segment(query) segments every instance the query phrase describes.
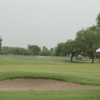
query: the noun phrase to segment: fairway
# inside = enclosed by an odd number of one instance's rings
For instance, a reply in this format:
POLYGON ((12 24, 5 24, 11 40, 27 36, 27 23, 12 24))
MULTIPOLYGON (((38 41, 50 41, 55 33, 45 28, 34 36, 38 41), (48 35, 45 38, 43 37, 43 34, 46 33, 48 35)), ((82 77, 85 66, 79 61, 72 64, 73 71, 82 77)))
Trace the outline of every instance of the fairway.
MULTIPOLYGON (((68 58, 46 57, 41 57, 23 56, 0 56, 0 80, 2 81, 11 79, 26 78, 26 79, 28 78, 35 79, 33 78, 54 79, 60 81, 66 82, 70 82, 83 85, 95 85, 99 86, 100 84, 100 66, 98 62, 95 62, 95 64, 90 63, 92 62, 87 62, 77 61, 75 60, 71 63, 68 58), (65 61, 66 59, 66 63, 65 61)), ((21 100, 29 100, 33 99, 38 100, 44 100, 48 98, 46 97, 49 97, 48 100, 52 100, 53 97, 53 100, 59 100, 62 98, 63 100, 67 99, 72 100, 85 100, 83 99, 90 100, 94 100, 93 98, 97 98, 95 100, 99 100, 100 99, 99 95, 100 91, 100 89, 84 90, 64 90, 54 91, 53 89, 49 90, 43 91, 37 91, 30 89, 31 90, 23 91, 0 91, 0 100, 17 100, 18 98, 21 100), (27 95, 25 95, 27 99, 24 98, 24 93, 27 94, 27 95), (34 94, 32 95, 28 95, 29 94, 34 94), (50 95, 47 94, 51 93, 50 94, 50 95), (60 94, 63 93, 65 94, 60 94), (70 93, 69 95, 67 94, 70 93), (52 90, 52 92, 50 91, 52 90), (89 96, 88 94, 89 92, 89 96), (16 93, 16 97, 15 95, 16 93), (51 97, 52 95, 52 99, 51 97), (19 95, 20 94, 22 95, 19 95), (37 97, 38 96, 40 97, 37 97), (15 97, 17 98, 14 98, 15 97), (9 99, 6 99, 7 98, 9 99)))

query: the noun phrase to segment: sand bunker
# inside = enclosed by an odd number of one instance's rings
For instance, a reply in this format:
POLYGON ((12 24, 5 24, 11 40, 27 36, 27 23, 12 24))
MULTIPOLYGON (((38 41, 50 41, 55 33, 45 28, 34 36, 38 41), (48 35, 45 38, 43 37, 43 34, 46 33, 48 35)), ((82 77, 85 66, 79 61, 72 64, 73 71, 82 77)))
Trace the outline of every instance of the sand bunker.
POLYGON ((35 79, 25 78, 26 79, 22 78, 18 78, 16 79, 12 79, 1 81, 0 82, 0 90, 72 90, 87 89, 95 89, 100 88, 100 86, 88 85, 83 85, 70 82, 65 82, 57 80, 49 79, 38 79, 40 78, 35 79))

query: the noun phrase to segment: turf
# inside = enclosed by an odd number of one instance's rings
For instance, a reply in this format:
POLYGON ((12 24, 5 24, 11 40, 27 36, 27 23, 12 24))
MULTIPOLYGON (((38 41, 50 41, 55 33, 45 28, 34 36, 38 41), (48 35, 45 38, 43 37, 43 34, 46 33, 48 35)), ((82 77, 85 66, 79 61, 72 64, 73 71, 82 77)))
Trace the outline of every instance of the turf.
MULTIPOLYGON (((66 81, 78 83, 83 84, 85 84, 100 85, 100 64, 97 62, 94 63, 96 64, 91 64, 91 62, 87 62, 77 61, 74 59, 74 61, 72 63, 68 60, 70 59, 62 58, 57 58, 49 57, 51 58, 41 57, 23 56, 0 56, 0 80, 10 79, 15 78, 23 77, 28 78, 26 77, 36 78, 40 77, 47 78, 52 78, 61 80, 66 81)), ((99 100, 100 98, 99 93, 100 95, 100 89, 96 89, 94 90, 82 90, 64 91, 25 91, 0 91, 0 100, 33 100, 31 99, 40 100, 61 100, 61 99, 66 100, 66 99, 71 100, 99 100)))
POLYGON ((26 77, 31 77, 35 78, 38 77, 49 78, 53 78, 65 81, 73 82, 83 84, 87 84, 100 85, 100 65, 99 63, 91 64, 91 62, 85 62, 73 60, 75 61, 71 63, 70 64, 69 59, 63 58, 42 58, 36 57, 12 56, 1 56, 0 65, 0 80, 11 79, 11 78, 26 77), (66 64, 65 61, 65 60, 67 60, 66 64))
POLYGON ((89 90, 75 90, 59 91, 32 91, 34 90, 26 91, 0 91, 0 100, 100 100, 100 89, 96 89, 92 90, 93 89, 89 90))

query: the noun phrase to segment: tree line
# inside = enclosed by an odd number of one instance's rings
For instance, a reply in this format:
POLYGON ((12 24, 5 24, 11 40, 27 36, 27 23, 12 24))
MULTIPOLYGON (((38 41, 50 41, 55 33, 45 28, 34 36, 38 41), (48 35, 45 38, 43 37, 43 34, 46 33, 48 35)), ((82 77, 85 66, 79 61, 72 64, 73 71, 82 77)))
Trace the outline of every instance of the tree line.
POLYGON ((44 46, 42 50, 39 46, 35 45, 28 45, 27 49, 18 47, 11 47, 3 46, 1 49, 1 54, 4 55, 10 55, 8 54, 15 55, 31 55, 38 56, 36 55, 45 56, 55 56, 55 52, 54 54, 53 49, 52 47, 50 50, 47 50, 49 49, 44 46))
POLYGON ((0 36, 0 52, 3 54, 7 54, 22 55, 33 55, 48 56, 62 56, 71 55, 71 60, 69 61, 72 61, 74 56, 76 56, 80 54, 85 56, 89 56, 92 60, 92 63, 94 63, 94 55, 95 53, 98 57, 98 54, 96 52, 96 48, 97 50, 100 46, 100 12, 97 16, 96 20, 97 24, 90 27, 85 28, 87 29, 82 29, 77 32, 76 35, 75 39, 73 40, 70 39, 68 40, 64 43, 63 42, 56 44, 58 45, 54 48, 51 48, 50 51, 47 47, 43 46, 42 50, 38 45, 28 45, 27 49, 16 47, 2 47, 1 49, 1 45, 2 39, 0 36), (4 52, 1 52, 2 51, 4 52))

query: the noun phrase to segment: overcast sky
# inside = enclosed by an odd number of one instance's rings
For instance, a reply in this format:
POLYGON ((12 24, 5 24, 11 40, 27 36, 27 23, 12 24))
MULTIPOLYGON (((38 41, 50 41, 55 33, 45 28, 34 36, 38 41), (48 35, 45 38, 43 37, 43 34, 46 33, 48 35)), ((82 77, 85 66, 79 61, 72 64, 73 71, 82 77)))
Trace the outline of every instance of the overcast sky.
POLYGON ((96 19, 97 15, 100 11, 100 0, 0 0, 0 34, 3 40, 2 45, 2 46, 19 47, 27 48, 27 46, 28 44, 33 45, 37 45, 40 47, 46 46, 47 48, 56 47, 58 42, 65 42, 69 39, 74 39, 76 35, 77 31, 81 30, 83 28, 89 27, 96 24, 96 19))

